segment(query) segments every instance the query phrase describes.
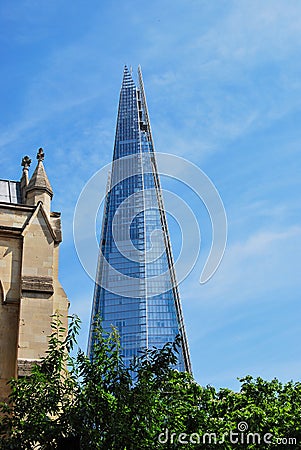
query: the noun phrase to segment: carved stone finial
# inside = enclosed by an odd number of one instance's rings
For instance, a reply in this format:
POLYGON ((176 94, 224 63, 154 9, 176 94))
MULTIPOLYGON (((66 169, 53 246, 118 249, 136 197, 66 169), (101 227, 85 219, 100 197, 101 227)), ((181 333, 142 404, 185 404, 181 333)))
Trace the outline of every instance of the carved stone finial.
POLYGON ((31 159, 27 156, 25 156, 22 158, 21 167, 22 165, 24 169, 22 170, 24 170, 29 168, 31 163, 31 159))
POLYGON ((43 161, 44 159, 44 152, 42 148, 39 148, 37 155, 37 160, 39 161, 43 161))

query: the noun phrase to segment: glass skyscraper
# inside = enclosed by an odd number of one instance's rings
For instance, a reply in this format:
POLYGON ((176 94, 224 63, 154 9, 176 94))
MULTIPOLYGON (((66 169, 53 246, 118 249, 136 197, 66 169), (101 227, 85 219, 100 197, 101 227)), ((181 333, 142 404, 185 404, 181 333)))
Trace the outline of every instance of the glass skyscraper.
POLYGON ((105 202, 91 320, 88 349, 89 356, 93 358, 93 348, 94 338, 93 319, 97 313, 102 317, 104 330, 110 331, 113 324, 119 331, 122 350, 126 364, 144 348, 161 347, 168 342, 174 341, 175 337, 180 334, 182 343, 177 366, 178 370, 191 372, 190 359, 177 283, 158 173, 141 71, 139 66, 138 71, 138 88, 134 83, 131 72, 125 66, 120 96, 112 168, 108 182, 105 202))

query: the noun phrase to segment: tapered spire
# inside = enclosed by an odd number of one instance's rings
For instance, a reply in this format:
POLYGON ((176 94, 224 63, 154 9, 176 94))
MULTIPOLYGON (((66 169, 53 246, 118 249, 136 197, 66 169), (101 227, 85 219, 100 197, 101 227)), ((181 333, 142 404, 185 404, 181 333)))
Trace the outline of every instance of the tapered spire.
POLYGON ((38 151, 37 157, 38 163, 34 172, 31 178, 27 187, 27 192, 37 189, 40 190, 45 190, 51 197, 51 199, 53 195, 53 191, 45 170, 43 163, 44 157, 44 153, 42 148, 41 147, 38 151))
POLYGON ((50 213, 50 202, 53 196, 53 191, 45 170, 43 162, 44 158, 44 152, 42 148, 40 148, 37 154, 37 158, 38 162, 34 172, 26 188, 26 203, 30 205, 36 205, 38 201, 42 201, 46 210, 50 213))
POLYGON ((133 80, 131 72, 125 64, 124 69, 124 71, 122 84, 122 88, 127 88, 136 86, 133 80))
POLYGON ((159 179, 155 159, 154 149, 142 78, 141 68, 138 69, 139 84, 136 88, 130 69, 125 65, 123 73, 116 128, 112 170, 105 202, 99 258, 93 302, 88 353, 93 358, 93 346, 97 338, 94 327, 94 317, 100 313, 104 330, 109 331, 112 325, 118 328, 125 364, 129 364, 132 357, 139 354, 144 348, 161 347, 166 343, 173 341, 179 333, 181 340, 177 369, 191 371, 190 358, 177 283, 159 179))

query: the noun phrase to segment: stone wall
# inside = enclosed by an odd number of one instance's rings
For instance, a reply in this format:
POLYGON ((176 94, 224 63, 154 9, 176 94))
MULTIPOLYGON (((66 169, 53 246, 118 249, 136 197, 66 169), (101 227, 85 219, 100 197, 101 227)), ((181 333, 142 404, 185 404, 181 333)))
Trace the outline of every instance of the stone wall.
POLYGON ((58 251, 61 238, 60 215, 55 213, 48 215, 41 203, 32 207, 1 203, 0 208, 0 399, 6 397, 9 391, 6 383, 11 377, 28 375, 32 364, 44 356, 48 346, 48 337, 51 333, 51 317, 57 310, 62 316, 63 325, 67 328, 67 320, 69 301, 58 279, 58 251))

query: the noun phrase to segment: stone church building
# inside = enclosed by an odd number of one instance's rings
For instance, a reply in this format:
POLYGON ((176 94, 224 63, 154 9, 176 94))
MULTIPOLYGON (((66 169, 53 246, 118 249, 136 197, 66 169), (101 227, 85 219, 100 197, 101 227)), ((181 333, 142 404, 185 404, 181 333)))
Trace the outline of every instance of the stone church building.
POLYGON ((62 240, 60 213, 51 211, 51 202, 53 195, 53 191, 45 171, 43 162, 44 158, 44 151, 40 148, 37 155, 37 165, 30 179, 28 174, 31 161, 27 156, 22 159, 23 173, 20 181, 0 180, 0 399, 6 397, 8 392, 7 381, 12 377, 26 375, 29 371, 32 363, 39 360, 46 352, 48 345, 48 337, 51 333, 51 315, 58 311, 62 316, 63 323, 67 328, 68 299, 58 279, 59 246, 62 240))

